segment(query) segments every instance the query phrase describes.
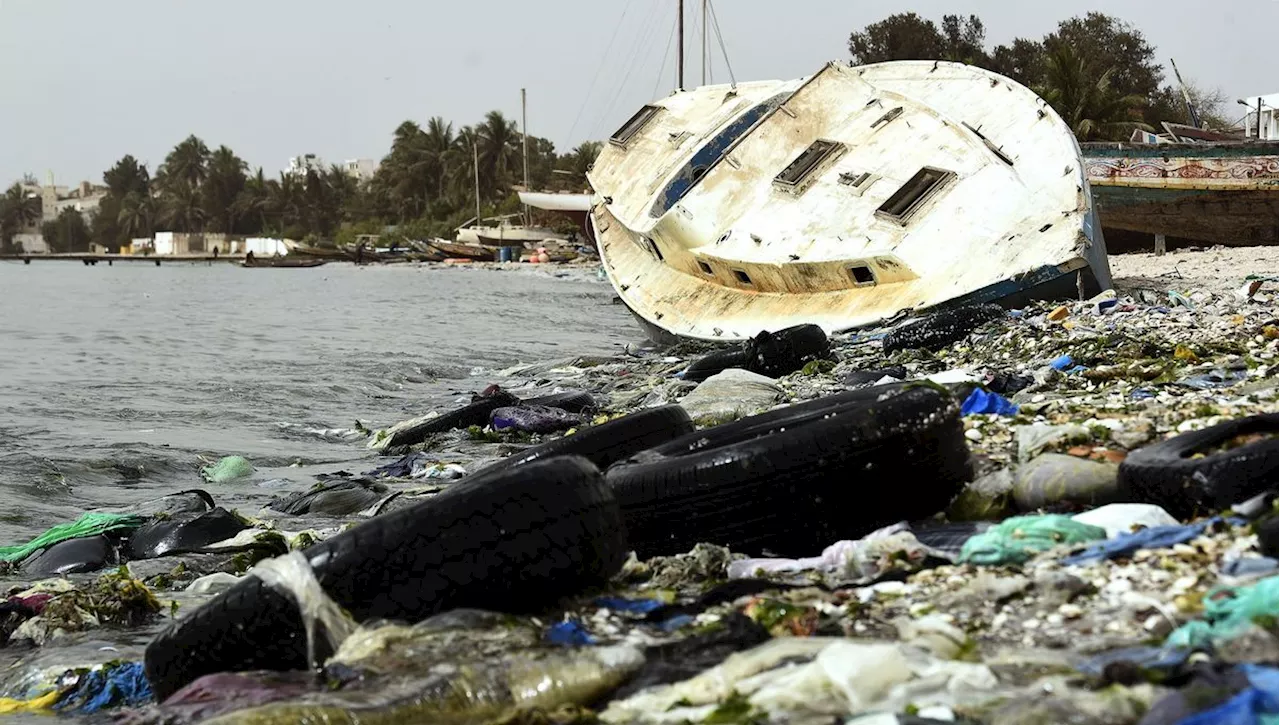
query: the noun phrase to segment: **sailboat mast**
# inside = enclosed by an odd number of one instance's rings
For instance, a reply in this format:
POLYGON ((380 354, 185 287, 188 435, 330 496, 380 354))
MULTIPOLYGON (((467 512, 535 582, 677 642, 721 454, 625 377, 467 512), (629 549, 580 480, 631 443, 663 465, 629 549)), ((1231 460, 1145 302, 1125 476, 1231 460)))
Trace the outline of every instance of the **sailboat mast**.
MULTIPOLYGON (((526 89, 522 88, 521 93, 522 115, 522 135, 523 157, 523 181, 526 193, 532 191, 529 187, 528 154, 527 117, 526 89)), ((524 222, 527 227, 531 224, 530 213, 527 203, 524 207, 524 222)))
POLYGON ((473 139, 472 145, 473 147, 473 156, 475 187, 476 217, 476 223, 478 227, 481 223, 481 212, 480 187, 478 169, 478 146, 473 139))
POLYGON ((701 84, 705 86, 707 83, 707 69, 708 71, 707 54, 708 49, 707 24, 708 19, 707 10, 707 6, 708 0, 702 0, 702 13, 701 17, 702 29, 701 43, 702 61, 701 84))
POLYGON ((677 0, 677 76, 678 80, 677 87, 678 90, 683 90, 684 68, 684 4, 683 0, 677 0))

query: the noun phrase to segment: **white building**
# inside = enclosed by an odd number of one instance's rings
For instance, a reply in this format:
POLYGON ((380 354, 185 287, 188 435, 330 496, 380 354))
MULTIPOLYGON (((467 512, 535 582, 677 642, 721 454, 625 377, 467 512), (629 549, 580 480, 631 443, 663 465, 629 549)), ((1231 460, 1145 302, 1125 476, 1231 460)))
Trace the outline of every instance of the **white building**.
POLYGON ((324 171, 326 167, 325 162, 314 153, 310 153, 289 158, 288 167, 284 170, 284 174, 301 176, 312 170, 319 172, 324 171))
POLYGON ((1280 139, 1280 92, 1267 95, 1249 97, 1236 101, 1241 105, 1245 106, 1249 109, 1242 122, 1243 131, 1248 138, 1260 138, 1264 140, 1273 140, 1280 139), (1259 102, 1261 102, 1261 115, 1262 119, 1261 134, 1259 134, 1259 102))
POLYGON ((378 169, 379 163, 372 159, 352 159, 344 161, 344 170, 351 176, 361 181, 367 181, 372 179, 378 169))

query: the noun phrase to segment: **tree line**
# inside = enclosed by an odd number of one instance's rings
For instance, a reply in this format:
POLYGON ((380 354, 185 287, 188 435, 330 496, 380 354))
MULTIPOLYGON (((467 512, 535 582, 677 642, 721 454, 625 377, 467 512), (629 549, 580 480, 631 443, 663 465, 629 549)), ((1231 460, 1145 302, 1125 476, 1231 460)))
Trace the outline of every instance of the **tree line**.
MULTIPOLYGON (((1134 128, 1158 132, 1162 121, 1188 123, 1190 119, 1180 89, 1165 80, 1153 47, 1135 26, 1097 11, 1065 20, 1040 39, 1019 38, 987 50, 985 27, 979 16, 944 15, 940 25, 913 12, 893 14, 850 35, 847 47, 856 65, 896 60, 950 60, 978 66, 1006 76, 1034 90, 1057 110, 1080 141, 1127 140, 1134 128)), ((1187 85, 1202 124, 1225 129, 1224 107, 1226 98, 1220 91, 1207 91, 1187 85)))
MULTIPOLYGON (((113 249, 161 231, 283 236, 319 244, 345 243, 364 233, 382 233, 391 225, 402 239, 446 235, 475 215, 477 181, 483 215, 517 212, 521 206, 511 187, 523 181, 522 138, 515 123, 498 111, 490 111, 479 125, 457 128, 440 117, 431 118, 424 127, 407 120, 395 129, 390 150, 371 179, 361 181, 337 165, 268 177, 260 167, 251 173, 248 163, 225 145, 211 150, 204 140, 191 135, 172 149, 153 173, 132 155, 126 155, 102 175, 106 191, 88 225, 80 213, 68 208, 40 228, 53 251, 85 251, 92 241, 113 249)), ((530 186, 537 189, 584 190, 586 169, 599 152, 599 142, 585 142, 568 153, 557 156, 552 141, 530 135, 528 146, 530 186)), ((0 245, 8 249, 16 231, 41 217, 41 199, 28 197, 18 183, 0 196, 0 245)), ((546 224, 564 224, 549 216, 546 224)))

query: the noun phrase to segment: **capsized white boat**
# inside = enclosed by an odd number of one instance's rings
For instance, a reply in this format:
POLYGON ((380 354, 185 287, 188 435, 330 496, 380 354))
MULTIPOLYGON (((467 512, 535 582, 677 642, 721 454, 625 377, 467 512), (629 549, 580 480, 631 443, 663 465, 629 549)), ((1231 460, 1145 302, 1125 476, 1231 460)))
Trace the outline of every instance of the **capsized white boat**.
POLYGON ((1105 247, 1075 137, 1054 110, 1033 92, 1008 78, 968 65, 938 61, 899 61, 856 67, 832 62, 807 79, 706 86, 679 92, 643 107, 609 139, 587 176, 598 201, 590 217, 605 271, 623 301, 655 339, 737 340, 796 324, 815 323, 831 334, 944 304, 1087 295, 1112 286, 1105 247))

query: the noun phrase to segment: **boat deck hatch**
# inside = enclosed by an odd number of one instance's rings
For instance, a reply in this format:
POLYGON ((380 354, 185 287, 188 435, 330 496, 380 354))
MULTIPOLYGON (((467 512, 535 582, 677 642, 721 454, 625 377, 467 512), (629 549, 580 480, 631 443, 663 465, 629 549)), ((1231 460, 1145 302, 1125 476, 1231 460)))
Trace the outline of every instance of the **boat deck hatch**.
POLYGON ((853 279, 856 287, 873 286, 876 282, 876 280, 873 272, 867 264, 850 266, 849 272, 853 279))
POLYGON ((877 214, 903 224, 934 193, 955 176, 953 172, 926 166, 915 174, 877 209, 877 214))
POLYGON ((634 136, 658 113, 660 107, 652 105, 645 105, 623 124, 621 128, 609 138, 612 143, 625 147, 626 143, 634 136))
POLYGON ((835 141, 820 139, 814 142, 774 178, 775 184, 787 189, 793 189, 801 185, 804 180, 825 160, 835 153, 843 148, 843 144, 835 141))

